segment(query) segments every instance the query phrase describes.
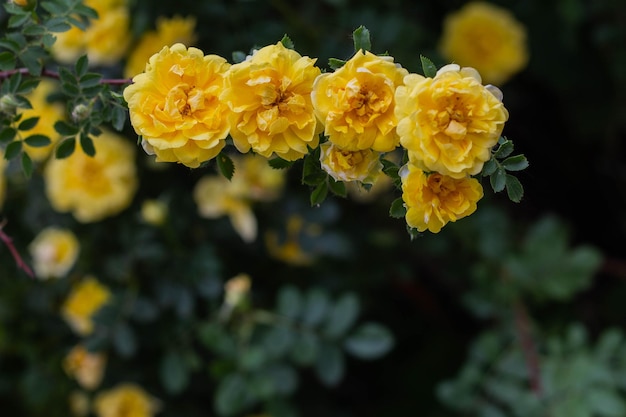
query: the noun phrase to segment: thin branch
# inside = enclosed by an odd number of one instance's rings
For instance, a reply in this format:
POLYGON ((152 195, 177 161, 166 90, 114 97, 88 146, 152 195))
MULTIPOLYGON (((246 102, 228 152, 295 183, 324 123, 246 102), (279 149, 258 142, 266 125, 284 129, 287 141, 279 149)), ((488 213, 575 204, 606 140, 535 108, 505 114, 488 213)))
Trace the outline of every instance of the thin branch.
POLYGON ((514 307, 515 320, 515 324, 521 346, 529 374, 530 388, 539 398, 542 394, 541 376, 538 352, 532 334, 530 326, 530 320, 525 307, 521 302, 517 302, 514 307))
POLYGON ((15 247, 11 238, 3 231, 3 228, 6 224, 8 220, 4 219, 0 223, 0 240, 2 240, 9 250, 15 261, 16 265, 32 278, 34 278, 34 275, 31 269, 23 260, 19 253, 15 247))
MULTIPOLYGON (((15 74, 19 73, 25 75, 31 74, 30 73, 27 68, 19 68, 11 70, 0 71, 0 80, 3 80, 15 74)), ((115 85, 124 85, 132 83, 132 79, 108 79, 104 78, 100 80, 100 84, 115 85)), ((51 70, 43 69, 42 76, 55 79, 60 79, 59 73, 51 70)))

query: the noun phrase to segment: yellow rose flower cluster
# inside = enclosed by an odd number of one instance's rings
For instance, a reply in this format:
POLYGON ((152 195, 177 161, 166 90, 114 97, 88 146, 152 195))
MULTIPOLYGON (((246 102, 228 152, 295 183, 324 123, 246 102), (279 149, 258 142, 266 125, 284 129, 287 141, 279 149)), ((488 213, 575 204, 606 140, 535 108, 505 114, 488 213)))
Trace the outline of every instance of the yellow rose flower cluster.
POLYGON ((109 390, 99 393, 94 400, 94 410, 97 417, 151 417, 155 415, 159 408, 159 402, 140 387, 134 384, 128 383, 123 383, 109 390))
POLYGON ((94 328, 93 315, 105 304, 110 300, 111 294, 108 288, 103 285, 93 276, 87 276, 82 280, 73 288, 62 306, 61 311, 62 315, 69 325, 77 334, 85 336, 91 334, 94 328))
POLYGON ((57 278, 65 276, 74 265, 77 259, 80 245, 78 240, 71 230, 55 227, 48 227, 41 231, 30 244, 29 250, 33 260, 33 267, 36 277, 42 279, 57 278))
POLYGON ((83 345, 78 345, 72 348, 64 359, 63 364, 63 368, 67 375, 75 379, 81 387, 90 390, 97 388, 101 383, 104 373, 107 358, 105 354, 101 353, 96 353, 88 351, 83 345))

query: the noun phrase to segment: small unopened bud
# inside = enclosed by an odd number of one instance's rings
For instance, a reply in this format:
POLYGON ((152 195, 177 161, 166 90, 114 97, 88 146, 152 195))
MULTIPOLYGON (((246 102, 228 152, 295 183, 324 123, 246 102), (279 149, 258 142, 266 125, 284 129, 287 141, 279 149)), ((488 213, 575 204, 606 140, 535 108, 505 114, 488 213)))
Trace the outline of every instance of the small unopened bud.
POLYGON ((13 94, 6 94, 0 98, 0 112, 9 115, 14 115, 19 105, 19 103, 13 94))
POLYGON ((157 200, 146 200, 142 203, 141 210, 141 216, 143 221, 154 226, 158 226, 162 225, 167 217, 168 212, 168 208, 166 204, 161 201, 157 200))
POLYGON ((89 107, 87 105, 83 104, 77 104, 79 105, 75 106, 71 113, 71 116, 74 122, 79 122, 85 120, 90 115, 91 111, 89 107))

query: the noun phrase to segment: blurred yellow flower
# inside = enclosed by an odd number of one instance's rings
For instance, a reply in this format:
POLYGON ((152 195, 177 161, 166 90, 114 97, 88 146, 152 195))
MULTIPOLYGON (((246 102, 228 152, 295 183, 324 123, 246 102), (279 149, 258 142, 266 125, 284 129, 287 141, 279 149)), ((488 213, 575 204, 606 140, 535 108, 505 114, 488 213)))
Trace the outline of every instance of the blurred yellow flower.
POLYGON ((129 206, 134 196, 137 186, 136 168, 134 159, 135 147, 123 137, 105 130, 100 136, 92 138, 96 151, 95 157, 91 157, 83 153, 81 149, 76 149, 70 157, 62 159, 51 158, 45 167, 44 176, 47 196, 54 209, 60 212, 71 212, 78 221, 85 223, 98 221, 117 214, 129 206))
POLYGON ((251 242, 255 240, 257 235, 257 222, 251 207, 252 202, 269 202, 279 197, 284 185, 284 171, 271 168, 265 158, 251 154, 232 157, 235 168, 234 175, 230 181, 220 175, 210 175, 202 177, 195 186, 193 194, 200 216, 207 218, 217 218, 228 215, 234 228, 244 241, 251 242))
POLYGON ((307 235, 311 236, 319 234, 319 230, 313 225, 306 225, 304 219, 298 215, 292 215, 287 220, 285 237, 281 240, 277 231, 271 230, 267 231, 265 235, 265 241, 268 252, 272 257, 288 264, 299 266, 306 266, 311 265, 314 261, 314 256, 303 249, 300 243, 301 235, 307 235))
POLYGON ((525 67, 528 61, 528 56, 525 27, 506 9, 486 2, 472 2, 466 4, 463 8, 447 16, 444 22, 443 32, 439 47, 442 54, 446 59, 462 66, 469 66, 477 69, 485 82, 500 85, 507 81, 510 77, 525 67))
POLYGON ((167 205, 163 202, 158 200, 153 199, 149 199, 143 201, 141 208, 141 217, 143 221, 154 226, 159 226, 163 224, 167 217, 168 213, 168 209, 167 205))
POLYGON ((115 63, 125 55, 131 39, 130 28, 130 16, 126 0, 85 0, 85 4, 98 12, 98 18, 91 21, 85 32, 74 26, 68 31, 55 34, 57 38, 52 47, 52 55, 60 62, 66 64, 73 64, 78 58, 86 53, 91 65, 110 65, 115 63))
POLYGON ((82 336, 88 335, 93 332, 94 324, 92 320, 93 315, 105 304, 111 299, 111 292, 104 286, 93 276, 88 276, 73 287, 70 293, 62 306, 61 311, 62 316, 66 320, 73 331, 82 336))
POLYGON ((484 164, 491 156, 491 148, 497 143, 508 117, 508 112, 502 103, 502 93, 494 86, 482 86, 480 75, 472 68, 461 68, 455 64, 450 64, 441 68, 434 78, 426 78, 416 74, 410 74, 405 79, 405 86, 398 87, 396 94, 396 115, 399 121, 397 129, 401 139, 401 145, 408 150, 410 160, 426 171, 433 171, 456 178, 463 178, 467 175, 474 175, 480 172, 484 164))
POLYGON ((58 278, 66 275, 70 269, 74 266, 78 256, 80 246, 77 238, 71 230, 54 227, 48 227, 41 231, 29 245, 29 251, 33 260, 33 268, 36 276, 41 279, 58 278))
POLYGON ((98 417, 153 417, 157 412, 159 407, 157 400, 152 397, 144 390, 140 387, 136 385, 128 383, 116 385, 115 388, 99 393, 94 400, 94 408, 95 412, 98 417))
POLYGON ((156 22, 156 30, 145 32, 129 55, 124 71, 125 77, 130 78, 144 71, 146 64, 152 55, 159 52, 165 46, 169 46, 177 43, 181 43, 185 45, 192 45, 196 40, 195 30, 196 22, 194 17, 183 18, 179 16, 175 16, 171 18, 158 18, 156 22))
POLYGON ((85 417, 89 414, 90 408, 90 400, 88 396, 84 391, 79 390, 75 390, 70 393, 68 400, 69 406, 70 411, 73 416, 80 417, 85 417))
POLYGON ((32 109, 25 109, 20 111, 23 120, 34 117, 39 117, 39 121, 33 129, 23 132, 26 137, 31 135, 38 134, 46 136, 51 139, 51 144, 44 147, 32 147, 24 143, 23 147, 27 154, 35 161, 41 161, 48 157, 57 142, 60 138, 59 134, 55 131, 54 126, 55 122, 65 119, 65 107, 60 103, 52 103, 48 101, 48 97, 58 89, 58 83, 48 79, 42 79, 36 88, 26 97, 32 105, 32 109))
POLYGON ((394 94, 396 87, 402 84, 404 76, 409 73, 389 56, 378 56, 368 52, 359 51, 340 68, 333 72, 320 75, 314 83, 312 98, 316 113, 325 126, 325 134, 331 142, 347 150, 358 150, 371 149, 381 152, 389 152, 399 145, 399 140, 395 130, 397 122, 394 113, 394 94))
POLYGON ((178 43, 170 47, 163 47, 161 51, 151 57, 144 72, 132 78, 134 83, 124 89, 124 97, 128 104, 131 122, 137 134, 143 137, 144 147, 149 153, 155 153, 157 161, 181 163, 189 167, 196 168, 202 163, 215 157, 225 145, 225 139, 229 132, 228 107, 219 100, 219 94, 223 91, 224 75, 229 66, 224 58, 214 55, 205 56, 201 50, 178 43))
POLYGON ((400 173, 402 180, 402 198, 407 209, 406 220, 407 224, 421 232, 427 230, 436 234, 449 222, 454 222, 459 219, 470 215, 476 210, 478 201, 483 197, 483 188, 475 178, 467 177, 457 179, 437 173, 426 174, 420 169, 412 164, 403 166, 400 173))
POLYGON ((95 353, 89 352, 83 345, 77 345, 67 354, 63 361, 63 368, 67 375, 75 379, 82 388, 92 390, 99 386, 103 378, 106 362, 106 355, 102 353, 95 353))
POLYGON ((228 104, 232 112, 230 117, 231 133, 235 145, 240 152, 245 153, 251 149, 255 152, 268 158, 274 154, 286 160, 298 160, 308 153, 308 147, 317 148, 319 141, 318 135, 322 128, 314 113, 310 95, 314 80, 320 73, 320 69, 315 66, 315 59, 301 56, 298 52, 287 48, 279 42, 256 51, 248 59, 232 66, 228 72, 225 88, 220 98, 228 104))
POLYGON ((322 169, 337 181, 344 181, 346 182, 357 181, 368 184, 373 184, 382 173, 382 164, 379 159, 381 153, 368 149, 352 151, 343 149, 330 142, 326 142, 320 145, 321 150, 320 159, 322 169))
POLYGON ((224 284, 225 296, 225 304, 231 307, 235 307, 241 304, 248 295, 251 285, 251 280, 249 275, 241 273, 230 279, 224 284))

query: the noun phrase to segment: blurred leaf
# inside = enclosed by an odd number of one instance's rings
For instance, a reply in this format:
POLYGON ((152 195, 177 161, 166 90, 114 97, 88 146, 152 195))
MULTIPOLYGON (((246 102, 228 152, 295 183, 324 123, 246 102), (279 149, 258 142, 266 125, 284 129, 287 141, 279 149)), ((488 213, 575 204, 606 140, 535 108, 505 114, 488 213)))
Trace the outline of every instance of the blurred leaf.
POLYGON ((340 197, 345 198, 347 195, 347 191, 345 183, 341 181, 335 181, 332 177, 328 177, 328 187, 332 193, 340 197))
POLYGON ((51 144, 51 142, 50 138, 44 135, 39 134, 35 134, 29 136, 24 139, 24 142, 28 145, 32 147, 43 147, 47 146, 51 144))
POLYGON ((10 160, 14 158, 22 152, 22 142, 20 141, 14 141, 10 143, 9 143, 5 149, 4 154, 5 159, 10 160))
POLYGON ((293 320, 297 318, 301 314, 302 304, 302 296, 299 290, 296 287, 288 285, 281 288, 278 293, 277 306, 277 313, 293 320))
POLYGON ((17 132, 15 128, 9 127, 4 127, 0 132, 0 144, 7 142, 13 141, 17 132))
POLYGON ((6 51, 2 51, 4 52, 0 52, 0 71, 6 71, 15 68, 16 63, 15 61, 15 57, 13 53, 6 51))
POLYGON ((40 119, 40 117, 30 117, 32 118, 25 119, 20 122, 18 126, 18 130, 22 131, 26 131, 31 129, 35 127, 40 119))
POLYGON ((241 370, 246 371, 252 371, 257 370, 263 366, 267 362, 268 358, 264 349, 260 347, 252 346, 239 353, 238 358, 238 363, 241 370))
POLYGON ((32 160, 28 154, 29 153, 23 152, 21 158, 21 164, 24 175, 28 178, 30 178, 32 174, 33 168, 33 164, 32 160))
POLYGON ((219 382, 214 398, 215 410, 219 416, 231 416, 237 414, 247 408, 252 399, 247 389, 246 379, 242 374, 235 373, 227 376, 219 382))
POLYGON ((72 136, 77 135, 79 131, 78 127, 71 125, 66 122, 62 121, 57 121, 54 125, 54 130, 62 136, 72 136))
POLYGON ((170 349, 161 359, 159 373, 162 385, 168 393, 173 395, 181 393, 188 385, 190 377, 188 368, 183 356, 176 351, 170 349))
POLYGON ((283 159, 279 157, 271 158, 268 162, 271 167, 275 169, 285 169, 289 168, 293 165, 295 161, 288 161, 283 159))
POLYGON ((135 353, 137 349, 137 341, 134 333, 131 327, 125 322, 121 322, 114 326, 112 338, 113 345, 120 356, 127 358, 132 357, 135 353))
POLYGON ((140 297, 133 302, 132 316, 135 320, 142 323, 146 323, 150 322, 154 320, 158 317, 159 311, 155 304, 148 298, 140 297))
POLYGON ((313 332, 302 331, 297 334, 290 353, 291 359, 298 365, 304 366, 313 364, 317 359, 320 346, 319 338, 313 332))
POLYGON ((72 155, 75 149, 76 141, 74 137, 62 141, 56 150, 56 158, 61 159, 66 158, 72 155))
POLYGON ((315 288, 308 291, 305 297, 304 304, 304 308, 302 320, 304 324, 311 326, 316 326, 323 320, 327 313, 330 301, 327 293, 319 288, 315 288))
POLYGON ((340 337, 346 333, 354 323, 359 315, 360 309, 359 301, 355 294, 351 293, 347 293, 340 297, 334 304, 331 309, 330 313, 327 317, 324 329, 324 334, 333 339, 340 337))
POLYGON ((392 334, 388 329, 377 323, 366 323, 356 328, 344 341, 344 348, 351 354, 361 359, 375 359, 384 355, 389 352, 393 346, 394 342, 392 334))
POLYGON ((328 193, 328 182, 323 182, 318 184, 311 193, 310 198, 310 203, 312 207, 318 206, 322 204, 326 198, 328 193))
POLYGON ((88 61, 88 57, 85 53, 85 55, 80 56, 76 62, 75 66, 75 70, 76 74, 79 78, 85 75, 87 72, 89 64, 88 61))
POLYGON ((315 363, 315 370, 318 377, 323 384, 329 387, 335 386, 342 380, 345 370, 344 356, 341 351, 337 346, 325 343, 321 345, 321 347, 315 363))
POLYGON ((266 332, 263 343, 265 349, 268 355, 275 358, 279 358, 286 354, 293 344, 295 337, 294 333, 288 326, 276 326, 271 328, 266 332))
POLYGON ((88 134, 81 133, 80 136, 80 144, 82 149, 85 154, 91 157, 95 156, 96 150, 94 146, 93 140, 90 138, 88 134))

